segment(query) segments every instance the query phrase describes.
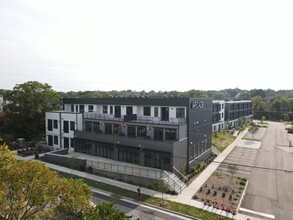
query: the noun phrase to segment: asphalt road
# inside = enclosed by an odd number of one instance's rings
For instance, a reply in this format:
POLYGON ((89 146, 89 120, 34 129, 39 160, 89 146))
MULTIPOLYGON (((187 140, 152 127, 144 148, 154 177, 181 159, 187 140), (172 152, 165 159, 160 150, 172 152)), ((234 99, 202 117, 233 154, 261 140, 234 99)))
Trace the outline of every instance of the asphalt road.
POLYGON ((288 220, 293 219, 293 192, 292 188, 293 184, 293 173, 285 172, 280 170, 293 170, 293 151, 291 152, 286 151, 286 147, 288 150, 289 135, 285 129, 284 123, 270 122, 261 141, 262 141, 261 147, 256 156, 254 165, 258 167, 270 168, 266 170, 265 169, 253 168, 250 175, 248 176, 249 184, 243 201, 240 207, 259 212, 270 214, 275 216, 275 219, 282 220, 288 220))
MULTIPOLYGON (((132 216, 131 220, 137 220, 135 219, 144 220, 193 220, 190 218, 182 217, 170 212, 165 212, 155 208, 149 207, 142 205, 138 205, 124 201, 120 200, 116 202, 115 206, 125 213, 129 216, 132 216)), ((93 192, 93 196, 92 200, 96 205, 100 202, 109 201, 113 201, 113 198, 111 198, 107 196, 93 192)))

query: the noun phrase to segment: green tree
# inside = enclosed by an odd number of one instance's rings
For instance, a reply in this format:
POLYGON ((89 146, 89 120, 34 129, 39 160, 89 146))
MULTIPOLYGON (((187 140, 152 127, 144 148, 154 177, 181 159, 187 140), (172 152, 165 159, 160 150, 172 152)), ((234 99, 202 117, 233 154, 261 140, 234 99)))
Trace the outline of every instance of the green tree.
POLYGON ((230 174, 231 178, 232 181, 233 177, 236 173, 238 169, 237 165, 233 164, 228 164, 227 167, 227 172, 230 174))
POLYGON ((83 220, 124 220, 129 219, 133 216, 128 216, 113 205, 115 204, 111 202, 104 202, 99 204, 89 209, 83 216, 83 220))
POLYGON ((7 106, 7 112, 4 116, 6 127, 5 126, 6 133, 13 133, 17 137, 23 137, 27 139, 32 139, 37 136, 44 134, 45 130, 45 112, 48 111, 60 109, 60 96, 52 89, 50 85, 40 83, 36 81, 30 81, 25 83, 17 85, 10 91, 6 92, 5 99, 9 101, 9 103, 7 106))
POLYGON ((160 179, 158 180, 156 180, 153 185, 153 188, 157 191, 161 193, 162 193, 162 197, 163 199, 163 194, 167 192, 168 190, 168 185, 163 181, 165 180, 160 179))
POLYGON ((262 116, 266 116, 268 118, 270 110, 270 106, 268 102, 263 99, 263 98, 259 96, 256 96, 252 98, 253 112, 253 117, 256 119, 261 119, 262 116))
POLYGON ((56 215, 60 216, 65 215, 76 215, 81 212, 85 211, 90 207, 91 191, 89 187, 79 180, 67 179, 60 179, 57 174, 42 163, 35 161, 22 161, 16 160, 6 146, 0 146, 0 219, 5 219, 9 220, 16 219, 48 219, 52 218, 56 215))

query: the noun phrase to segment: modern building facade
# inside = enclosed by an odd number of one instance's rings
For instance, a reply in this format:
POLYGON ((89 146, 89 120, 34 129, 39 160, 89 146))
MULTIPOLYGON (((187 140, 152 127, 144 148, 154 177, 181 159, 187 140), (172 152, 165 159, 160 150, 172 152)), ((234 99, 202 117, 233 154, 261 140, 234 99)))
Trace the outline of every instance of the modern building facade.
POLYGON ((125 162, 171 171, 179 171, 183 172, 189 169, 190 165, 197 163, 211 154, 212 114, 212 101, 208 99, 184 98, 104 98, 100 99, 94 98, 64 98, 63 101, 64 112, 50 112, 46 113, 47 132, 47 141, 57 147, 57 143, 61 143, 59 147, 74 147, 74 151, 125 162), (69 124, 69 130, 67 134, 66 130, 67 126, 66 120, 69 124), (63 139, 69 137, 69 144, 63 139), (55 126, 56 122, 60 127, 55 126))
POLYGON ((214 133, 222 130, 225 129, 225 101, 223 100, 215 100, 213 101, 212 116, 212 132, 214 133))
POLYGON ((229 129, 237 126, 238 124, 239 119, 243 118, 245 123, 253 121, 252 120, 252 104, 251 100, 232 100, 230 101, 226 101, 225 104, 225 115, 226 127, 229 129))
POLYGON ((56 148, 68 148, 72 150, 74 149, 74 140, 73 142, 74 134, 75 130, 82 129, 82 114, 80 113, 60 111, 53 111, 51 112, 46 112, 46 139, 48 146, 50 146, 56 148))
POLYGON ((245 123, 250 122, 252 119, 252 104, 251 100, 231 100, 227 101, 221 100, 213 100, 213 104, 212 129, 213 133, 220 131, 224 129, 230 129, 235 127, 238 126, 238 122, 240 118, 243 118, 245 123))

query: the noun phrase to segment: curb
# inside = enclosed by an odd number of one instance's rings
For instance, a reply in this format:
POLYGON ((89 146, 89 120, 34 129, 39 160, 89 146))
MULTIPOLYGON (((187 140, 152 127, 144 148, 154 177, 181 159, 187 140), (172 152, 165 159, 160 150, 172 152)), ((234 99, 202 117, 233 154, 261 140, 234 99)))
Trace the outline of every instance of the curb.
MULTIPOLYGON (((177 212, 157 206, 143 202, 135 200, 134 199, 122 196, 120 197, 122 198, 118 200, 120 200, 131 203, 137 205, 142 205, 162 211, 169 213, 171 213, 182 217, 187 218, 191 220, 201 220, 201 219, 181 213, 177 212)), ((106 191, 94 188, 91 187, 91 188, 94 192, 99 193, 106 196, 111 197, 111 193, 107 192, 106 191)))
POLYGON ((245 196, 249 181, 248 179, 245 186, 245 187, 239 202, 237 209, 237 213, 238 213, 242 202, 244 197, 245 196))

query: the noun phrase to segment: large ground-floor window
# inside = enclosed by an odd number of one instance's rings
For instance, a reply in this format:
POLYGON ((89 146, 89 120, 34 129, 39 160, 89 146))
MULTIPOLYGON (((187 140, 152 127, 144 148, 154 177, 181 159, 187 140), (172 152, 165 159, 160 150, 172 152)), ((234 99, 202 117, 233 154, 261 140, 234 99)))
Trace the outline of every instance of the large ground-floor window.
POLYGON ((111 159, 113 159, 113 146, 109 144, 105 143, 95 142, 95 156, 103 157, 111 159))
POLYGON ((139 150, 137 149, 125 147, 119 146, 118 149, 118 160, 121 161, 135 164, 139 164, 139 150))
POLYGON ((145 166, 161 169, 166 170, 172 170, 171 167, 172 167, 171 162, 171 153, 165 152, 156 151, 152 151, 146 150, 145 153, 145 166))

